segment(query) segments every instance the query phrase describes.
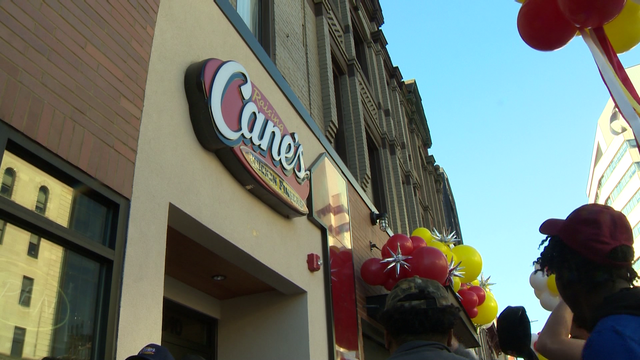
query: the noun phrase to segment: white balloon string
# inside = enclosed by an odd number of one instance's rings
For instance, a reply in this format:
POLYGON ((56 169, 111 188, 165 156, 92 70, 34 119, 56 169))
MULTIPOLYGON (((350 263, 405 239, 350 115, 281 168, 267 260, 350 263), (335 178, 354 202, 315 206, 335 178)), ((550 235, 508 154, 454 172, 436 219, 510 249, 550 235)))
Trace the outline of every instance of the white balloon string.
POLYGON ((605 57, 597 39, 593 33, 587 30, 580 29, 582 37, 589 48, 600 71, 607 87, 609 88, 610 92, 622 115, 629 124, 636 137, 640 136, 640 116, 634 107, 634 105, 630 100, 628 92, 622 85, 606 57, 605 57))

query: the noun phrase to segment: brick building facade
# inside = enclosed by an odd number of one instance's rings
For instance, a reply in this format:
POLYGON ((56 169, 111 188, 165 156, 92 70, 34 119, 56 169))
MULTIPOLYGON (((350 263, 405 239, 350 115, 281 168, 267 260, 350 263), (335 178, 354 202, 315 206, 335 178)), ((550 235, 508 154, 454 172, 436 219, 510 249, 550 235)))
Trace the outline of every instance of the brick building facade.
MULTIPOLYGON (((103 1, 30 0, 0 2, 0 164, 5 159, 0 199, 0 263, 14 261, 2 256, 2 247, 29 252, 43 244, 39 259, 29 255, 19 264, 29 276, 0 268, 0 284, 19 300, 0 297, 29 314, 0 327, 0 355, 36 359, 46 355, 81 359, 124 358, 151 341, 168 345, 177 357, 189 351, 211 359, 264 358, 378 358, 386 354, 380 342, 381 328, 367 310, 367 301, 386 292, 362 283, 358 268, 368 257, 380 255, 371 245, 382 246, 391 233, 409 233, 418 226, 460 231, 449 182, 429 151, 432 141, 416 81, 406 80, 392 62, 381 27, 384 20, 378 0, 193 0, 186 6, 181 0, 125 0, 103 1), (282 216, 274 203, 259 198, 253 186, 229 171, 229 160, 205 150, 194 124, 192 105, 185 96, 188 66, 209 58, 238 61, 287 128, 276 133, 291 136, 304 145, 304 159, 310 172, 311 192, 333 189, 333 184, 321 184, 313 171, 322 160, 339 173, 328 181, 346 184, 341 194, 347 199, 327 203, 332 223, 323 223, 312 196, 308 197, 309 216, 282 216), (355 347, 345 348, 334 340, 338 333, 332 302, 330 248, 352 253, 353 316, 357 327, 355 347), (34 198, 23 202, 11 197, 13 187, 39 188, 54 180, 70 188, 69 221, 53 221, 60 198, 22 192, 34 198), (388 213, 390 228, 384 232, 371 224, 371 213, 388 213), (324 264, 321 272, 307 271, 307 255, 321 255, 324 264), (24 305, 33 297, 33 304, 52 303, 51 311, 24 305), (189 324, 200 329, 195 335, 182 330, 189 324), (46 317, 49 328, 31 325, 46 317), (51 295, 39 292, 44 281, 51 295), (53 206, 42 212, 42 199, 53 206)), ((470 346, 478 345, 476 331, 467 319, 455 332, 470 346)), ((282 162, 271 159, 271 168, 278 170, 282 162)))

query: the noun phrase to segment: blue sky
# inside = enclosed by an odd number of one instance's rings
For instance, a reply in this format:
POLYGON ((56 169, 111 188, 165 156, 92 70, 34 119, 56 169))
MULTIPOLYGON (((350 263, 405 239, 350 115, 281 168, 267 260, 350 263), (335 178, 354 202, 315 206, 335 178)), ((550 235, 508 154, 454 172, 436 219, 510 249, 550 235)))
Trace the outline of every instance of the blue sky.
MULTIPOLYGON (((385 23, 382 28, 388 42, 388 48, 393 64, 399 67, 405 79, 416 79, 433 140, 432 154, 448 174, 455 197, 465 243, 475 247, 483 256, 485 277, 490 275, 500 312, 508 305, 524 305, 532 321, 532 331, 540 331, 549 314, 539 304, 528 281, 533 262, 539 254, 538 246, 543 237, 538 232, 539 225, 549 217, 565 217, 575 208, 587 202, 586 188, 597 121, 609 97, 589 50, 581 38, 576 38, 564 48, 554 52, 541 52, 530 49, 520 38, 515 24, 520 5, 512 0, 473 1, 469 0, 381 0, 385 23)), ((640 46, 620 56, 625 67, 640 63, 640 46)))

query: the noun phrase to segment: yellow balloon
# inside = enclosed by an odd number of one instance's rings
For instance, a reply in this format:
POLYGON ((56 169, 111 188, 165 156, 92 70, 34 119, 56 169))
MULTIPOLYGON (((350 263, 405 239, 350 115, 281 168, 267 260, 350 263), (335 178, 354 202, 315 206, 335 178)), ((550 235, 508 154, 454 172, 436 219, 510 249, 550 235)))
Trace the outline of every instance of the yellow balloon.
POLYGON ((477 250, 472 247, 468 245, 459 245, 450 250, 455 254, 457 258, 461 263, 461 267, 465 267, 460 271, 464 273, 464 277, 460 280, 464 283, 468 283, 471 282, 477 278, 480 274, 482 270, 482 259, 480 255, 477 250))
POLYGON ((548 360, 547 358, 540 354, 536 352, 536 354, 539 360, 548 360))
POLYGON ((474 280, 470 283, 475 286, 479 286, 479 280, 477 279, 474 280))
POLYGON ((431 240, 434 239, 433 236, 429 230, 425 228, 421 227, 419 227, 412 232, 411 236, 418 236, 424 239, 427 243, 431 240))
POLYGON ((427 241, 427 245, 433 247, 437 248, 442 251, 446 256, 447 253, 451 253, 451 251, 449 247, 443 243, 434 239, 427 241))
POLYGON ((461 283, 460 278, 456 277, 454 277, 453 282, 453 287, 455 292, 457 293, 461 286, 461 283))
POLYGON ((630 50, 640 43, 640 4, 628 0, 621 13, 608 24, 604 25, 604 29, 616 53, 620 54, 630 50))
POLYGON ((547 278, 547 286, 551 294, 556 296, 559 294, 558 291, 555 278, 555 274, 551 275, 547 278))
POLYGON ((486 297, 484 303, 483 303, 477 307, 478 311, 478 315, 474 318, 472 318, 473 323, 480 326, 488 324, 492 322, 496 317, 498 313, 498 305, 496 301, 494 296, 490 292, 486 292, 486 297))

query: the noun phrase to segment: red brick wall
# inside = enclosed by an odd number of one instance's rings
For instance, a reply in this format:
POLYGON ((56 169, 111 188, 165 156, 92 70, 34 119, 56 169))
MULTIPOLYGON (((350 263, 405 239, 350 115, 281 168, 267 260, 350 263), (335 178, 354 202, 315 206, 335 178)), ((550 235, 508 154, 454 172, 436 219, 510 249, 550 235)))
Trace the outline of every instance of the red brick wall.
POLYGON ((0 0, 0 120, 6 122, 128 198, 131 196, 134 166, 151 48, 158 8, 160 0, 12 0, 0 0))

